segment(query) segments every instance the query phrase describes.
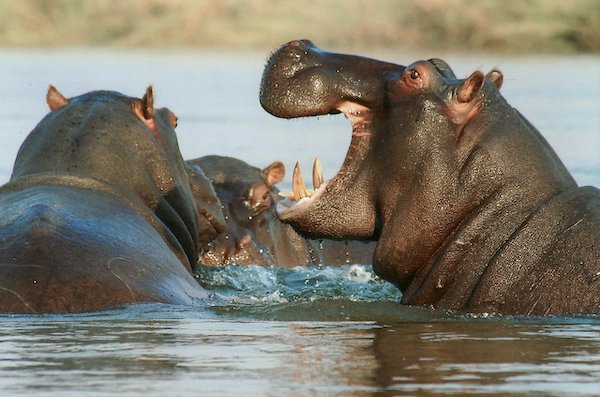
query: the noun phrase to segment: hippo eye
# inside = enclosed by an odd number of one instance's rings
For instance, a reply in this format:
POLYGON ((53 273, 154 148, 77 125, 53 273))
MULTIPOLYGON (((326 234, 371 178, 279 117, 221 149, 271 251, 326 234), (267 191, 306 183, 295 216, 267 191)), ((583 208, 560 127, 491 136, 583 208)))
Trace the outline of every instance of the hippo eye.
POLYGON ((415 80, 420 78, 420 74, 414 69, 410 71, 410 75, 409 75, 411 79, 415 80))

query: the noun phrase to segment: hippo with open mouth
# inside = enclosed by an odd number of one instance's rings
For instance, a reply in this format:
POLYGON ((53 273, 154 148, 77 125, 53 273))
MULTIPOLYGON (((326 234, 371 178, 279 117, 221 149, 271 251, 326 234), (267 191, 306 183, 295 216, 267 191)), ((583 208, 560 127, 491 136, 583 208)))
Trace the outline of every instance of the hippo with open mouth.
POLYGON ((476 312, 530 315, 600 312, 600 191, 593 187, 579 187, 555 153, 536 129, 499 94, 503 76, 497 69, 485 75, 478 71, 460 80, 443 60, 433 59, 404 66, 357 56, 331 53, 321 50, 306 39, 283 44, 268 60, 261 83, 260 100, 263 107, 273 115, 286 118, 342 113, 352 122, 352 140, 344 163, 336 176, 322 185, 312 197, 305 198, 279 215, 301 233, 313 237, 378 240, 373 260, 375 272, 403 290, 403 303, 476 312))
MULTIPOLYGON (((129 97, 113 91, 94 91, 68 99, 51 86, 46 97, 51 111, 26 138, 17 155, 10 181, 0 188, 0 312, 23 313, 54 313, 94 311, 137 302, 159 302, 177 304, 203 303, 208 295, 194 278, 192 271, 198 259, 198 250, 225 228, 222 215, 205 219, 199 213, 179 149, 175 132, 177 117, 168 108, 154 109, 152 88, 148 88, 142 99, 129 97)), ((218 202, 209 180, 196 180, 197 187, 218 202)))

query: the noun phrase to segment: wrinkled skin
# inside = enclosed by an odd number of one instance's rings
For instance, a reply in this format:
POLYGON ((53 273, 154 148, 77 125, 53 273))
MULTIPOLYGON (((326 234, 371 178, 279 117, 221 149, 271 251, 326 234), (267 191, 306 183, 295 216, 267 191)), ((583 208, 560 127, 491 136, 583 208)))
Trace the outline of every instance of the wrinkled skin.
POLYGON ((0 189, 0 311, 18 313, 55 313, 93 311, 130 303, 147 301, 180 304, 202 303, 207 295, 193 277, 192 270, 197 261, 199 244, 215 236, 220 228, 218 221, 200 233, 198 211, 180 153, 174 129, 178 118, 167 109, 154 109, 152 91, 150 86, 142 100, 109 91, 96 91, 68 99, 51 86, 46 97, 51 111, 31 132, 19 150, 10 181, 0 189))
POLYGON ((308 41, 295 41, 281 47, 267 63, 261 85, 260 102, 266 110, 279 117, 297 117, 342 112, 352 121, 352 141, 342 170, 313 197, 282 213, 281 217, 303 234, 322 237, 379 239, 373 260, 375 272, 402 289, 404 303, 479 312, 533 315, 600 312, 600 192, 595 187, 578 187, 569 173, 538 131, 499 94, 503 74, 495 70, 484 76, 479 70, 466 79, 458 79, 446 63, 438 59, 416 62, 406 67, 359 57, 325 53, 308 41))
POLYGON ((282 162, 274 162, 262 170, 235 158, 212 155, 193 160, 186 161, 186 167, 190 170, 203 171, 212 182, 222 205, 228 228, 212 242, 200 258, 201 263, 214 266, 232 264, 250 265, 254 264, 272 266, 292 267, 299 265, 340 265, 348 263, 371 263, 375 244, 356 241, 313 240, 303 238, 289 225, 280 221, 276 211, 276 205, 279 200, 276 184, 284 178, 285 168, 282 162))

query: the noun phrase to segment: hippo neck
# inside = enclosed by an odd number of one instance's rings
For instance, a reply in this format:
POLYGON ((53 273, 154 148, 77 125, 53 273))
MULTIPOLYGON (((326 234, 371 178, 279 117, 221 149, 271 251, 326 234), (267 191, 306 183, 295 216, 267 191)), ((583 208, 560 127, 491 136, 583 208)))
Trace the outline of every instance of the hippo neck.
POLYGON ((138 213, 149 212, 148 208, 141 200, 135 199, 128 195, 124 195, 119 190, 109 183, 93 178, 80 176, 58 172, 40 172, 33 174, 26 174, 12 179, 7 183, 0 187, 0 193, 19 190, 33 186, 42 185, 57 185, 87 189, 104 192, 121 199, 130 206, 136 209, 138 213))
MULTIPOLYGON (((529 315, 536 312, 545 315, 553 309, 552 304, 535 306, 543 294, 557 294, 558 285, 531 283, 531 276, 542 266, 547 266, 546 257, 548 250, 556 249, 557 241, 565 239, 570 230, 581 222, 581 212, 588 204, 581 204, 586 198, 599 198, 597 189, 588 186, 568 190, 554 195, 531 211, 522 210, 511 212, 511 222, 501 221, 499 215, 512 205, 506 201, 504 209, 488 207, 478 211, 460 226, 432 260, 412 281, 403 296, 403 304, 426 305, 480 313, 502 314, 507 307, 510 312, 529 315), (549 223, 556 235, 546 236, 537 235, 536 230, 549 223), (515 292, 524 288, 529 291, 537 288, 537 292, 529 295, 515 292), (532 232, 538 239, 531 240, 532 232)), ((590 285, 599 279, 590 272, 589 281, 590 285)), ((584 261, 577 261, 575 266, 584 267, 584 261)), ((562 246, 558 243, 560 251, 567 249, 566 245, 562 246)), ((568 267, 570 263, 561 263, 561 268, 568 267)), ((577 268, 574 274, 581 270, 577 268)))
MULTIPOLYGON (((575 182, 564 166, 535 128, 501 98, 495 101, 486 100, 481 114, 473 120, 473 125, 465 129, 464 143, 467 148, 462 154, 460 179, 461 183, 460 194, 453 198, 463 210, 462 216, 433 255, 420 265, 404 291, 403 301, 410 304, 434 306, 457 309, 470 308, 470 298, 490 263, 501 254, 505 246, 528 220, 563 192, 576 188, 575 182), (469 207, 469 202, 478 203, 469 207)), ((494 302, 489 308, 479 308, 483 310, 493 310, 494 302)))
POLYGON ((419 268, 403 293, 403 303, 415 305, 427 305, 455 309, 464 309, 468 304, 469 298, 481 279, 488 265, 521 226, 537 209, 530 206, 519 206, 520 197, 506 198, 502 191, 498 191, 482 203, 464 218, 448 236, 432 257, 419 268))

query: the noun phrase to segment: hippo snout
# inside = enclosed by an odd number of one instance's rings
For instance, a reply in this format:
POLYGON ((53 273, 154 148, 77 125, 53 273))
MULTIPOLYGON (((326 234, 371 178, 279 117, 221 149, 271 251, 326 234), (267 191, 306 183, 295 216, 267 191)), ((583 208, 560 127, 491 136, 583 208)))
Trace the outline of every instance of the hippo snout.
POLYGON ((347 107, 348 103, 358 104, 363 108, 375 109, 381 107, 385 101, 387 81, 393 76, 401 74, 404 70, 404 66, 351 55, 328 52, 319 48, 309 40, 304 39, 288 42, 275 51, 267 62, 262 78, 260 92, 260 102, 264 109, 275 116, 287 118, 322 115, 343 112, 342 107, 347 107))
POLYGON ((300 117, 306 115, 307 111, 311 114, 328 114, 332 109, 332 103, 327 99, 333 96, 331 78, 328 74, 328 68, 322 68, 323 63, 318 50, 310 40, 295 40, 280 47, 268 60, 262 78, 260 90, 260 101, 263 108, 273 115, 285 118, 300 117))

